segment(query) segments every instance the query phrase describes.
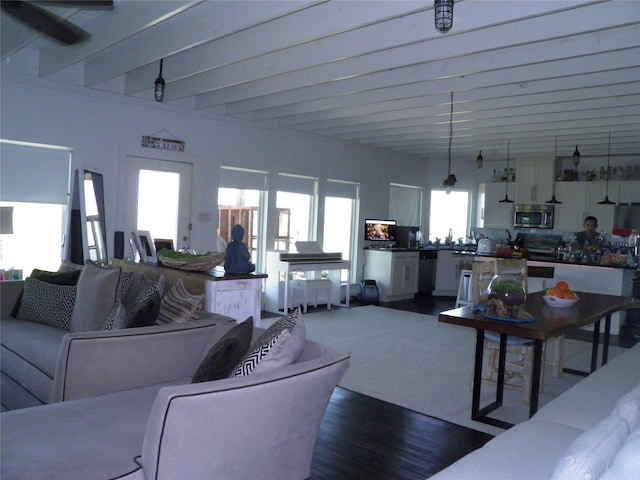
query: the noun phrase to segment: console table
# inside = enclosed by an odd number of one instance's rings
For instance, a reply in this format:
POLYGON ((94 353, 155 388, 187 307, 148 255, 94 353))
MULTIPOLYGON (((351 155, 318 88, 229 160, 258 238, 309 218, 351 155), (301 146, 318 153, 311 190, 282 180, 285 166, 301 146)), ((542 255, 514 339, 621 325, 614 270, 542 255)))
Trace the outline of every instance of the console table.
POLYGON ((112 264, 121 267, 123 271, 131 271, 143 274, 148 278, 157 279, 162 275, 165 279, 165 291, 172 287, 180 277, 189 294, 205 294, 204 310, 209 312, 223 314, 235 319, 239 322, 246 320, 249 316, 253 316, 254 326, 260 327, 262 300, 261 295, 263 279, 267 278, 266 274, 255 273, 243 275, 239 274, 230 275, 214 270, 203 272, 196 272, 180 270, 152 264, 136 263, 113 259, 112 264))

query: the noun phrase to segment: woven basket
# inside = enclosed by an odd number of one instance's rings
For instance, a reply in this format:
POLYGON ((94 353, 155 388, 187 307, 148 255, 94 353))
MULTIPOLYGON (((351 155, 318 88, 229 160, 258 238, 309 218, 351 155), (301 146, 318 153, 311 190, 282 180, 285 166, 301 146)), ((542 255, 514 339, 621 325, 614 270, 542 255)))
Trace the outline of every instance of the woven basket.
POLYGON ((210 270, 224 262, 225 257, 225 253, 221 252, 213 252, 202 255, 195 255, 190 258, 182 258, 178 259, 166 257, 160 252, 158 254, 158 260, 167 267, 191 271, 205 271, 210 270))

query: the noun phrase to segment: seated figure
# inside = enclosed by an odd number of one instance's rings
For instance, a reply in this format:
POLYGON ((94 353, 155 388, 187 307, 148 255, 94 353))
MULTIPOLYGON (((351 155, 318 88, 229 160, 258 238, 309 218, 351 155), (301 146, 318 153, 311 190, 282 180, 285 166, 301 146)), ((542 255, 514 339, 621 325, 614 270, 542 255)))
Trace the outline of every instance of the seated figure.
POLYGON ((232 274, 244 274, 253 272, 255 269, 255 265, 250 262, 251 256, 245 243, 242 241, 244 236, 245 230, 240 224, 233 226, 231 233, 233 239, 228 244, 225 251, 226 255, 224 264, 225 272, 232 274))

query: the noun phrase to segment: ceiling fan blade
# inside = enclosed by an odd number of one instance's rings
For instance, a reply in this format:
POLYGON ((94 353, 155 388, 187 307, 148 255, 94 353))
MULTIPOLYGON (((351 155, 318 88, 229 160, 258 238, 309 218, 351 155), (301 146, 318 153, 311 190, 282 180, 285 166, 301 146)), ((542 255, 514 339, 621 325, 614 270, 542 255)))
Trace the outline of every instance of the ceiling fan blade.
POLYGON ((3 0, 0 4, 1 8, 8 14, 35 30, 55 40, 67 45, 76 45, 84 42, 90 39, 90 34, 84 30, 70 22, 59 17, 42 8, 23 1, 7 1, 3 0))
POLYGON ((46 4, 50 4, 60 6, 65 6, 74 8, 91 9, 89 8, 104 9, 108 9, 113 8, 114 3, 113 0, 34 0, 34 3, 46 4))

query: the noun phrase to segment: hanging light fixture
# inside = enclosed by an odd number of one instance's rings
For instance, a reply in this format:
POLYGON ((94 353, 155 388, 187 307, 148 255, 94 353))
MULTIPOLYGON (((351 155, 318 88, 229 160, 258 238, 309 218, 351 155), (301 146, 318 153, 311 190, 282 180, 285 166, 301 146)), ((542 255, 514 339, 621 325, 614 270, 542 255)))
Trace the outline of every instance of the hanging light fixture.
POLYGON ((557 135, 555 138, 554 163, 554 165, 553 172, 554 170, 553 186, 553 190, 552 199, 546 202, 546 203, 551 204, 559 204, 563 203, 557 200, 556 201, 555 194, 556 185, 555 170, 555 165, 557 161, 557 135))
POLYGON ((435 24, 436 29, 441 33, 446 33, 451 29, 453 22, 453 14, 454 0, 434 0, 435 24))
POLYGON ((577 144, 574 152, 572 156, 572 159, 574 167, 574 177, 577 181, 578 177, 577 166, 579 165, 580 161, 580 152, 578 151, 578 147, 577 144))
POLYGON ((513 201, 509 199, 508 195, 509 173, 509 162, 510 144, 510 140, 509 138, 508 143, 507 159, 506 176, 506 180, 505 197, 504 199, 499 201, 499 203, 513 203, 513 201))
POLYGON ((615 202, 610 201, 608 197, 608 189, 610 173, 609 169, 610 159, 610 133, 609 131, 608 144, 607 164, 606 177, 606 193, 604 201, 598 202, 598 204, 605 205, 615 205, 615 202))
POLYGON ((160 61, 160 66, 159 75, 155 81, 155 87, 154 92, 155 100, 158 102, 162 102, 164 97, 165 82, 162 76, 163 64, 163 58, 160 61))
POLYGON ((478 155, 476 159, 478 169, 482 168, 483 164, 483 158, 480 150, 478 155))
POLYGON ((448 157, 448 172, 447 176, 443 182, 443 186, 447 187, 447 193, 450 193, 450 188, 454 186, 457 181, 455 175, 451 173, 451 154, 452 144, 453 128, 452 124, 453 120, 453 96, 454 94, 452 90, 450 98, 450 109, 449 134, 448 157))

